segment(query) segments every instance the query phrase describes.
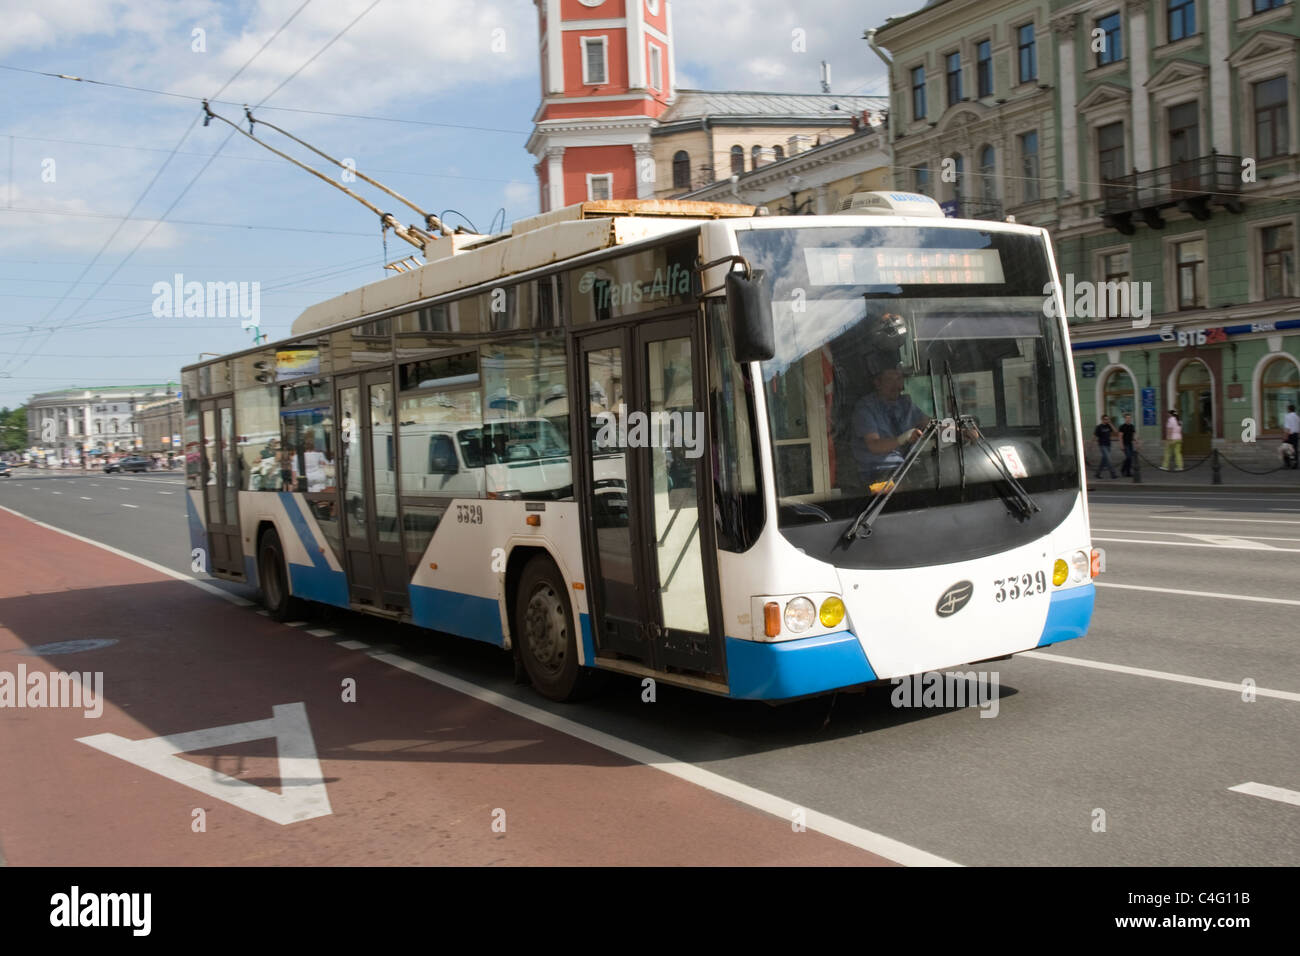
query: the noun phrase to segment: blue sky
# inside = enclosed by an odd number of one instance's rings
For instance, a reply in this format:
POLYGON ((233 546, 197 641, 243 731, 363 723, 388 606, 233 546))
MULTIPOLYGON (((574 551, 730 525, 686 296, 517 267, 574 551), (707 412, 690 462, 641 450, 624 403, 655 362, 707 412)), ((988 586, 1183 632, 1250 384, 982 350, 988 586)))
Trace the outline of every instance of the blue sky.
MULTIPOLYGON (((260 283, 261 328, 273 341, 286 336, 293 320, 307 305, 384 276, 381 264, 415 251, 390 233, 386 260, 376 216, 349 198, 236 134, 219 122, 203 128, 197 98, 216 94, 280 27, 284 28, 226 89, 213 110, 237 121, 244 103, 266 103, 254 113, 366 172, 434 213, 457 209, 481 231, 538 211, 532 157, 523 149, 539 99, 536 19, 532 0, 378 0, 230 0, 6 0, 0 48, 0 310, 0 407, 20 404, 34 392, 69 386, 170 381, 201 352, 229 352, 252 344, 238 318, 156 318, 153 286, 181 274, 186 281, 260 283), (39 70, 178 95, 170 96, 23 73, 39 70)), ((679 87, 816 92, 820 59, 832 63, 834 92, 885 93, 884 67, 860 38, 863 29, 920 4, 906 0, 812 0, 797 7, 781 0, 678 0, 673 6, 679 87), (807 31, 807 52, 791 51, 794 29, 807 31)), ((359 182, 352 185, 405 223, 415 214, 359 182)), ((265 140, 304 160, 311 157, 268 130, 265 140)))

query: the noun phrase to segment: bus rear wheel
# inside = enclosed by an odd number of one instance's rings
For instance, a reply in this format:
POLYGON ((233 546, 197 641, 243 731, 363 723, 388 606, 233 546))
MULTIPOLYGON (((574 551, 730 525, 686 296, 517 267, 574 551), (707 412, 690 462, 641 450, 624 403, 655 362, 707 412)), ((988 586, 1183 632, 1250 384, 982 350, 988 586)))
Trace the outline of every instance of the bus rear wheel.
POLYGON ((550 700, 563 701, 577 699, 591 691, 596 674, 579 664, 572 608, 563 579, 554 563, 548 558, 540 556, 532 559, 525 567, 520 579, 515 609, 515 633, 518 657, 535 689, 550 700))
POLYGON ((290 594, 286 565, 280 540, 275 528, 269 528, 262 536, 259 542, 258 575, 265 607, 270 618, 281 623, 300 613, 301 602, 290 594))

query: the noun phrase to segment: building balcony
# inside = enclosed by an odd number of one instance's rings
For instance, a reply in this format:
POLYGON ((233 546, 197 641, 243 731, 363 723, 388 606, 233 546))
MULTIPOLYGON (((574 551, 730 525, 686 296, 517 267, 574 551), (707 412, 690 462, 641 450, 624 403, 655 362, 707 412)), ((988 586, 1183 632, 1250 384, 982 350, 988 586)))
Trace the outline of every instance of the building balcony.
POLYGON ((1235 213, 1241 212, 1241 157, 1213 153, 1146 171, 1135 171, 1127 176, 1103 181, 1101 187, 1103 224, 1130 236, 1135 232, 1134 217, 1139 218, 1151 228, 1160 229, 1166 224, 1160 210, 1175 207, 1198 220, 1208 220, 1211 216, 1210 204, 1217 204, 1235 213))

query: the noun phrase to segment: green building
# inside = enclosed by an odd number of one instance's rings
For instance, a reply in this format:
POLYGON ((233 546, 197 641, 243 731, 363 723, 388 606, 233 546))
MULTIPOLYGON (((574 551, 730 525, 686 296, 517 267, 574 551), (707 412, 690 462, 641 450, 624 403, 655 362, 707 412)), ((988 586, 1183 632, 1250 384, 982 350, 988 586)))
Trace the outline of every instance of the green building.
POLYGON ((1089 432, 1101 414, 1132 414, 1152 458, 1169 408, 1181 411, 1185 453, 1192 458, 1216 448, 1246 466, 1275 463, 1285 407, 1300 403, 1300 285, 1295 248, 1300 219, 1300 116, 1296 113, 1300 20, 1295 3, 1265 0, 931 0, 924 8, 867 33, 873 48, 891 63, 891 142, 895 187, 931 193, 960 216, 1013 217, 1051 230, 1070 317, 1081 410, 1089 432))

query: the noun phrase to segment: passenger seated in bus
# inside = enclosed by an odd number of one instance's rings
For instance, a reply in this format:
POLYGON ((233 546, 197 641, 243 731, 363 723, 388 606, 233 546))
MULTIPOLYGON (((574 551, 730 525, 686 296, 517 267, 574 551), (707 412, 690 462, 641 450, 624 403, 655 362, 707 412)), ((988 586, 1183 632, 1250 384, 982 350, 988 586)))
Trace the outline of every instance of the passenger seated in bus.
POLYGON ((901 464, 908 447, 920 437, 930 418, 912 400, 904 390, 905 376, 899 364, 869 362, 874 390, 858 401, 853 410, 853 432, 858 437, 853 446, 853 456, 862 481, 875 481, 901 464))

